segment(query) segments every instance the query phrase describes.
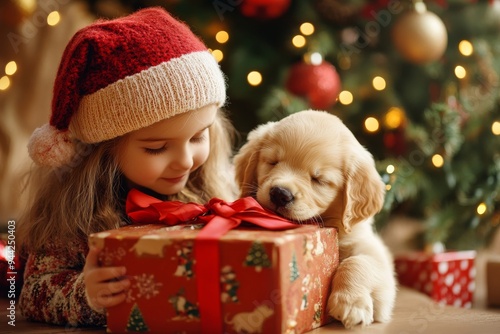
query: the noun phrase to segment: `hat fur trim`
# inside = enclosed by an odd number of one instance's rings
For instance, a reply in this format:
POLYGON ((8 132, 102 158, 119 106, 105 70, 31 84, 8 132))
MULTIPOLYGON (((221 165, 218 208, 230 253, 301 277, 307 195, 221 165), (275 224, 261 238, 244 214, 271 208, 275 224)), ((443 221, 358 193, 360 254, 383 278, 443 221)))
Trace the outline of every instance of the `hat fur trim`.
POLYGON ((226 87, 225 78, 218 64, 212 54, 207 51, 199 51, 190 53, 149 68, 138 73, 127 77, 105 87, 92 94, 83 97, 77 111, 73 116, 69 128, 72 134, 77 138, 86 143, 95 143, 114 138, 148 126, 165 119, 212 104, 221 107, 226 101, 226 87))

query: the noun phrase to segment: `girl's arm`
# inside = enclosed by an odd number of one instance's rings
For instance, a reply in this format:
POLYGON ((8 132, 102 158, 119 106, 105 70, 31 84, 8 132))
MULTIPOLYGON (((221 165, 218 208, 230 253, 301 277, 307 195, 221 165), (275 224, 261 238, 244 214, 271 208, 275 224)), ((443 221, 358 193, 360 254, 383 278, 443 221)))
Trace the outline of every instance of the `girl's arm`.
POLYGON ((26 265, 23 286, 20 297, 20 307, 22 315, 30 320, 68 326, 104 326, 106 322, 105 315, 92 310, 86 301, 84 280, 82 271, 85 263, 85 257, 88 251, 86 240, 81 240, 68 243, 52 243, 37 253, 29 255, 26 265))

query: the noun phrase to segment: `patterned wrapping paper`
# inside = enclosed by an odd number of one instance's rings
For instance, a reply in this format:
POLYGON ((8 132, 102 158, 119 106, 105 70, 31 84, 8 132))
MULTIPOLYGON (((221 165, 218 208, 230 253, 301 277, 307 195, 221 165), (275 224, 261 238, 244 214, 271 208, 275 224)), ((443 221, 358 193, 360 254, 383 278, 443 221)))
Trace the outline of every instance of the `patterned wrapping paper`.
POLYGON ((399 283, 405 286, 416 289, 426 294, 439 303, 460 307, 468 308, 472 308, 473 295, 475 288, 475 279, 476 271, 474 262, 476 251, 449 251, 443 253, 431 254, 423 252, 414 252, 406 254, 402 254, 395 257, 395 265, 399 283))
MULTIPOLYGON (((296 229, 276 232, 257 228, 240 228, 230 231, 219 240, 220 250, 220 271, 221 299, 213 303, 214 308, 220 305, 222 310, 224 333, 300 333, 308 331, 327 323, 331 320, 326 311, 326 304, 330 292, 332 279, 338 264, 338 238, 336 229, 313 226, 301 226, 296 229)), ((195 238, 201 225, 185 225, 169 227, 162 225, 137 225, 90 235, 90 243, 99 245, 102 249, 100 261, 103 266, 126 266, 128 275, 132 283, 125 302, 107 310, 107 332, 125 332, 200 333, 201 316, 197 299, 197 280, 203 280, 203 273, 197 273, 194 255, 196 248, 195 238)))

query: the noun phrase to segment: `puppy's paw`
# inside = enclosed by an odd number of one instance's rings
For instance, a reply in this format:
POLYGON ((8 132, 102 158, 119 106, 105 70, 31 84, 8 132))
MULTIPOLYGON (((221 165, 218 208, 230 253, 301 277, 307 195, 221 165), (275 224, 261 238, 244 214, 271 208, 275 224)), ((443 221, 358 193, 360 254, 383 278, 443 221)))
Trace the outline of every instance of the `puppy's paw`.
POLYGON ((364 294, 364 293, 355 294, 344 291, 340 291, 334 291, 330 296, 328 302, 328 310, 329 315, 342 322, 347 329, 350 329, 357 325, 366 326, 374 322, 373 309, 373 303, 372 299, 368 293, 364 294))

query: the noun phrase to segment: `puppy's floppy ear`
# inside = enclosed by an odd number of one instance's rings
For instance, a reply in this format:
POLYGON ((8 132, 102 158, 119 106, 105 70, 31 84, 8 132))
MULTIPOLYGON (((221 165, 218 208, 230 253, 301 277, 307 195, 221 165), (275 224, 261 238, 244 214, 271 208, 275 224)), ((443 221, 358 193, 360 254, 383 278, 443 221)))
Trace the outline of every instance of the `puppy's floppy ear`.
POLYGON ((269 122, 259 126, 248 134, 247 139, 247 143, 244 144, 234 158, 235 172, 236 180, 241 190, 241 197, 251 196, 254 195, 257 188, 257 169, 260 152, 266 134, 275 126, 276 122, 269 122))
POLYGON ((344 208, 342 218, 342 223, 345 231, 349 233, 353 225, 378 213, 381 209, 383 205, 385 192, 385 186, 375 167, 374 160, 370 153, 361 146, 361 150, 356 150, 356 153, 351 155, 346 162, 345 170, 346 176, 344 198, 344 208))

